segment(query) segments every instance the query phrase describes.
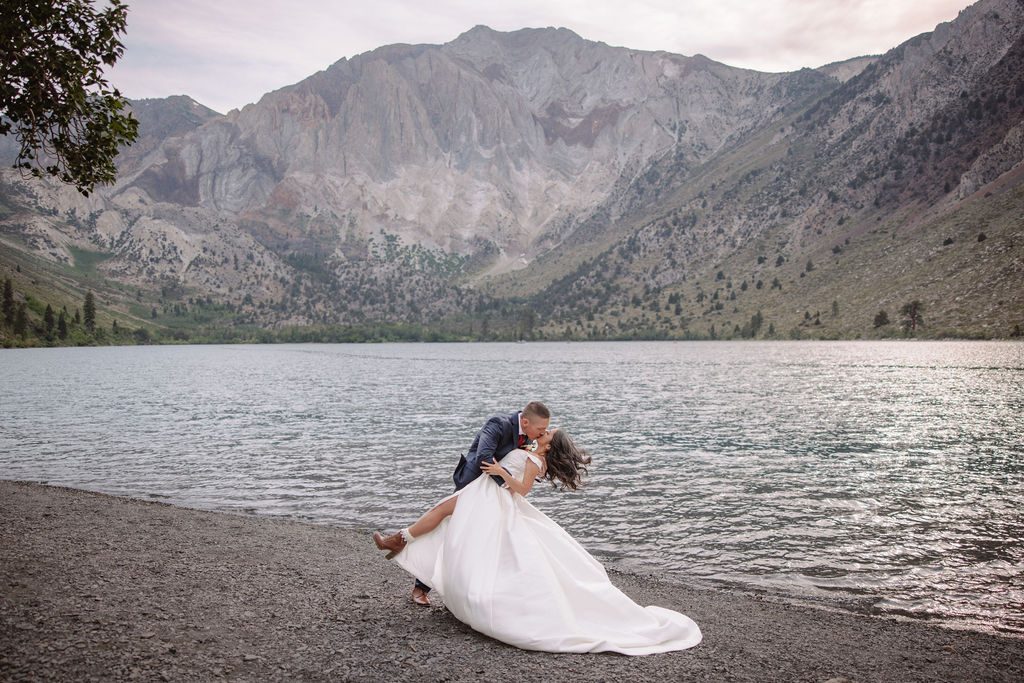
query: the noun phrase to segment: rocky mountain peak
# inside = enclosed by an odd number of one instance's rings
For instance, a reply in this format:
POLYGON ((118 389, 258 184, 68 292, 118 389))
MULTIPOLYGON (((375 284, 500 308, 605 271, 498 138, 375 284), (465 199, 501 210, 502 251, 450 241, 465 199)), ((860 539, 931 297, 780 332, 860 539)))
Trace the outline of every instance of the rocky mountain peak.
POLYGON ((496 30, 484 25, 477 25, 444 45, 447 50, 460 55, 478 54, 488 58, 492 58, 503 51, 534 51, 538 49, 560 49, 587 44, 601 45, 584 39, 571 30, 563 27, 526 28, 505 32, 496 30))
POLYGON ((445 45, 389 45, 338 63, 292 86, 267 94, 256 104, 179 137, 168 139, 161 152, 123 178, 118 193, 141 191, 154 201, 186 202, 218 213, 265 217, 270 230, 292 232, 293 216, 330 212, 336 235, 351 233, 365 239, 381 231, 398 235, 402 243, 425 243, 466 255, 478 247, 538 254, 548 241, 561 239, 595 203, 605 199, 622 177, 677 146, 681 155, 698 159, 719 148, 734 131, 770 114, 780 103, 753 102, 750 89, 776 82, 779 77, 736 70, 702 59, 664 53, 638 52, 584 40, 568 29, 542 28, 503 33, 479 25, 445 45))

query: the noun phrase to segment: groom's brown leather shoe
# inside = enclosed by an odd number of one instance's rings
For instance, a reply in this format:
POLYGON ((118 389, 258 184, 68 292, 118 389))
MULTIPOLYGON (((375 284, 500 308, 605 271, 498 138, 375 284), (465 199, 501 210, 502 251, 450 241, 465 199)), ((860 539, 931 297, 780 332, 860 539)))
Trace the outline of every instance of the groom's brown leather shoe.
POLYGON ((416 604, 426 606, 430 606, 430 602, 426 592, 417 586, 413 588, 411 599, 416 604))
POLYGON ((377 547, 382 550, 389 550, 388 554, 386 555, 386 559, 390 559, 403 550, 406 545, 405 539, 401 532, 396 533, 386 537, 377 532, 373 534, 374 541, 377 547))

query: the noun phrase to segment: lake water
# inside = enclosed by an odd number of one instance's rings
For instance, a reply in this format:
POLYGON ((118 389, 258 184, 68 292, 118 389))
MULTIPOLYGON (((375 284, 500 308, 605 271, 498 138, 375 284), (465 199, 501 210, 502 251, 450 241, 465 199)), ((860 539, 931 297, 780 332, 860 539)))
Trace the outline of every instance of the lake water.
POLYGON ((606 342, 602 343, 202 346, 0 350, 0 478, 36 481, 157 500, 195 508, 284 516, 354 528, 394 529, 408 524, 452 488, 451 472, 485 418, 539 398, 552 409, 552 424, 566 428, 594 457, 589 487, 575 494, 536 486, 530 498, 610 567, 703 585, 730 586, 843 608, 930 619, 949 625, 1024 635, 1024 344, 1008 342, 606 342))

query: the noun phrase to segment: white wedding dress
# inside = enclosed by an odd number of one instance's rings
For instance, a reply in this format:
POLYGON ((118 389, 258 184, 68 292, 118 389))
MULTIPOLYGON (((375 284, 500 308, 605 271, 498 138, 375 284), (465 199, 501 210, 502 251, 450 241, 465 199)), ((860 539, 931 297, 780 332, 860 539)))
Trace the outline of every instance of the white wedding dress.
MULTIPOLYGON (((458 619, 484 634, 520 648, 556 652, 616 652, 629 655, 641 655, 685 649, 697 645, 702 637, 697 623, 681 613, 654 606, 640 607, 611 583, 603 567, 565 531, 521 496, 497 484, 484 474, 459 491, 455 511, 433 531, 411 540, 394 561, 442 595, 445 605, 458 619)), ((500 462, 517 480, 522 478, 527 458, 537 459, 523 450, 514 450, 500 462)))

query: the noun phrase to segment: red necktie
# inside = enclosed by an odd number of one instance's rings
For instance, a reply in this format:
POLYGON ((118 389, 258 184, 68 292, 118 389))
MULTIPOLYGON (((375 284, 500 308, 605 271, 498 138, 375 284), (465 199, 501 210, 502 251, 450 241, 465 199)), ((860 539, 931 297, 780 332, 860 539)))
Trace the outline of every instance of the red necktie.
POLYGON ((525 445, 526 441, 526 437, 524 434, 520 434, 518 438, 518 448, 522 448, 525 445))

